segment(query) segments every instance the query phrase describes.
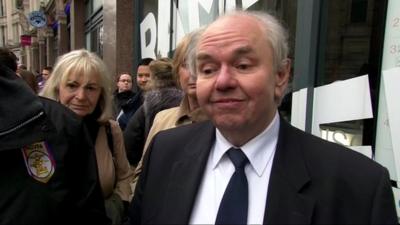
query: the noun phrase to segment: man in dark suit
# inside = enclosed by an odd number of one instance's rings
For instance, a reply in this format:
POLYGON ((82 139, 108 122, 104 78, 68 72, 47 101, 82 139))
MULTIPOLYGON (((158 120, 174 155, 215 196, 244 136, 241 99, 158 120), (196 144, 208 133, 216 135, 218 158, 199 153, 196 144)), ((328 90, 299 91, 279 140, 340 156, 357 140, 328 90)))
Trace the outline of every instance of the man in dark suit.
POLYGON ((388 172, 385 168, 356 152, 305 133, 291 126, 279 117, 277 110, 288 82, 290 65, 286 32, 277 20, 268 14, 249 12, 234 12, 218 19, 206 28, 189 60, 197 75, 197 95, 200 105, 212 120, 161 132, 154 138, 145 158, 144 168, 137 184, 130 211, 131 224, 137 224, 322 224, 383 224, 398 223, 388 172))

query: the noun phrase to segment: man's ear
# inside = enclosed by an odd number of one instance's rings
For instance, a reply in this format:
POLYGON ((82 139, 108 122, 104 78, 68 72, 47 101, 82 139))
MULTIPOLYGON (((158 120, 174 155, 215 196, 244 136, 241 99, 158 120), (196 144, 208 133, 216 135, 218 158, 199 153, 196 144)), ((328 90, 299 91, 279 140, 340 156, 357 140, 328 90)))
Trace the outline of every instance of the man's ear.
POLYGON ((278 104, 280 104, 280 102, 284 94, 289 81, 291 65, 291 60, 287 58, 288 59, 283 60, 281 66, 276 73, 275 82, 275 99, 278 104))

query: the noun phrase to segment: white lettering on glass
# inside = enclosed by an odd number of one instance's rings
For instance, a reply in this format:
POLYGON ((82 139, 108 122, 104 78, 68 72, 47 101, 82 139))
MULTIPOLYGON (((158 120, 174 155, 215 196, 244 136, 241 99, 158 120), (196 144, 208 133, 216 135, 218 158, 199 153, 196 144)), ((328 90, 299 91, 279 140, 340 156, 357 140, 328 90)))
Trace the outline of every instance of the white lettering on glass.
POLYGON ((155 58, 156 37, 156 27, 157 27, 155 18, 153 13, 148 13, 141 23, 140 26, 141 47, 141 52, 142 58, 148 58, 146 57, 155 58), (149 40, 146 39, 146 32, 149 32, 149 40))

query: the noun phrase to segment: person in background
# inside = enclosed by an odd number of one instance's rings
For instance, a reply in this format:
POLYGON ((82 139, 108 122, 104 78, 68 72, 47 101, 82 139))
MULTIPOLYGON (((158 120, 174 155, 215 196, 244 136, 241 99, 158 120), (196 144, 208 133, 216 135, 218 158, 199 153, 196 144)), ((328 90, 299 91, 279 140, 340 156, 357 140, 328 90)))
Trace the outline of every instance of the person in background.
POLYGON ((132 89, 132 76, 127 73, 123 73, 118 76, 117 81, 117 89, 114 94, 114 110, 117 114, 116 119, 122 130, 124 130, 129 120, 133 115, 141 104, 141 95, 134 93, 132 89))
POLYGON ((78 221, 84 224, 109 224, 105 213, 104 204, 97 174, 96 160, 92 143, 83 123, 74 113, 59 103, 45 98, 39 97, 32 92, 22 79, 16 75, 17 65, 15 55, 9 50, 5 48, 0 48, 0 179, 0 191, 2 195, 0 199, 0 224, 74 224, 78 221))
POLYGON ((53 69, 51 66, 47 66, 43 68, 42 71, 41 76, 40 74, 41 79, 38 83, 39 93, 42 90, 46 82, 50 77, 53 69))
POLYGON ((179 106, 164 110, 157 113, 154 119, 153 124, 146 139, 143 151, 142 157, 137 166, 135 172, 135 178, 132 186, 135 186, 139 175, 141 174, 143 163, 143 158, 151 141, 156 134, 160 131, 184 125, 204 121, 208 119, 208 118, 198 104, 196 93, 196 80, 195 76, 190 74, 187 61, 189 52, 192 51, 196 44, 198 38, 203 30, 198 30, 190 33, 185 36, 178 45, 175 51, 172 64, 173 66, 173 73, 176 77, 176 81, 184 92, 184 96, 179 106))
POLYGON ((172 63, 170 58, 162 58, 153 61, 149 64, 151 79, 149 83, 147 84, 149 89, 146 92, 144 96, 144 103, 136 112, 130 120, 124 132, 124 139, 129 161, 131 165, 135 168, 140 159, 141 159, 144 145, 149 131, 152 125, 155 116, 159 111, 177 106, 182 98, 182 92, 177 87, 172 70, 172 63))
MULTIPOLYGON (((123 131, 126 127, 128 122, 137 110, 143 103, 143 95, 148 89, 147 84, 150 79, 150 75, 149 64, 154 60, 151 58, 145 58, 141 59, 138 65, 136 79, 136 83, 138 87, 136 92, 131 98, 131 94, 129 92, 120 94, 119 90, 115 95, 114 106, 114 113, 121 128, 123 131), (123 109, 121 112, 121 107, 123 109)), ((119 81, 119 76, 117 85, 124 86, 119 81)))
POLYGON ((132 179, 133 172, 130 168, 126 155, 123 139, 122 132, 116 121, 112 120, 112 99, 111 94, 112 82, 103 61, 96 55, 86 50, 74 50, 62 56, 58 59, 53 71, 52 75, 47 82, 42 92, 42 95, 58 101, 69 108, 82 118, 88 128, 90 136, 95 144, 95 150, 98 166, 101 187, 105 201, 107 216, 111 219, 113 224, 121 224, 124 218, 126 207, 130 199, 131 194, 130 183, 132 179))
POLYGON ((290 71, 289 49, 287 32, 276 18, 264 12, 234 11, 220 17, 206 28, 198 41, 195 52, 189 60, 191 68, 195 68, 197 97, 199 105, 209 117, 210 121, 196 123, 159 132, 154 138, 145 157, 143 170, 136 187, 130 210, 131 224, 324 224, 398 224, 392 189, 387 169, 361 154, 334 143, 329 142, 293 127, 279 116, 278 108, 287 87, 290 71))
POLYGON ((136 77, 136 82, 139 88, 139 91, 144 91, 148 90, 147 84, 150 79, 151 79, 149 65, 153 60, 152 58, 143 58, 145 59, 141 59, 138 65, 136 77))
POLYGON ((36 95, 37 94, 39 89, 38 88, 38 84, 36 78, 36 77, 31 71, 25 70, 19 70, 18 74, 29 86, 33 91, 36 95))
POLYGON ((17 68, 17 69, 16 73, 18 74, 21 70, 27 70, 27 66, 23 64, 19 64, 17 68))
POLYGON ((18 63, 17 65, 18 58, 12 51, 7 48, 1 47, 0 48, 0 59, 1 65, 10 69, 18 76, 16 73, 18 69, 18 63))
POLYGON ((12 68, 12 69, 18 77, 22 78, 25 82, 31 89, 34 93, 37 93, 38 89, 36 82, 36 78, 35 78, 34 74, 29 71, 27 71, 27 67, 23 64, 18 65, 17 63, 18 59, 16 55, 10 50, 6 48, 1 48, 2 59, 5 64, 6 65, 10 65, 14 66, 15 63, 15 68, 12 68))

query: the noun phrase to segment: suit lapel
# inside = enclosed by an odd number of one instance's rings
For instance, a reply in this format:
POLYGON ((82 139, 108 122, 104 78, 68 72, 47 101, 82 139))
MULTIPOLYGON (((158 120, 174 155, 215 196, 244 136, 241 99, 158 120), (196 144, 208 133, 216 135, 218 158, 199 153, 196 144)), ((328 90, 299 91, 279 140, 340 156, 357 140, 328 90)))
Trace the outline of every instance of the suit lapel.
POLYGON ((168 209, 162 213, 162 218, 167 218, 168 220, 163 221, 170 221, 175 224, 188 224, 195 199, 201 182, 208 159, 210 150, 215 139, 215 127, 209 122, 204 122, 192 137, 190 141, 181 149, 183 153, 182 155, 173 166, 166 193, 165 201, 163 203, 165 205, 164 209, 168 209))
POLYGON ((314 200, 300 193, 306 188, 306 187, 310 180, 306 167, 300 141, 302 140, 296 135, 297 133, 291 126, 281 119, 277 147, 273 163, 269 184, 267 201, 264 218, 264 224, 274 224, 278 223, 285 224, 306 224, 310 223, 314 206, 314 200))

